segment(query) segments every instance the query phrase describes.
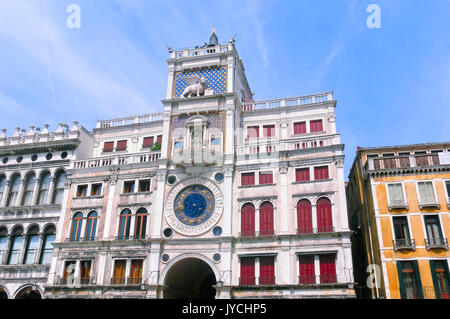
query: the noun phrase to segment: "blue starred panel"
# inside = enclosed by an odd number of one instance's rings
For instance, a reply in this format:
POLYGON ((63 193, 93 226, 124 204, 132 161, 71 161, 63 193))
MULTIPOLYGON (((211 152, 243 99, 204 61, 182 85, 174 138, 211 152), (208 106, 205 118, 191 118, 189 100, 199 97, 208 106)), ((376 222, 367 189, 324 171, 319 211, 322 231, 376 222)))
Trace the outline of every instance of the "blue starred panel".
POLYGON ((176 76, 175 97, 180 97, 184 90, 184 89, 190 84, 183 80, 184 78, 196 75, 200 77, 205 76, 207 84, 207 89, 212 89, 214 92, 214 94, 219 94, 226 93, 226 70, 225 66, 220 68, 217 68, 205 70, 178 73, 176 76))
POLYGON ((174 203, 174 209, 177 219, 185 225, 194 226, 200 225, 210 218, 214 211, 215 207, 215 198, 211 191, 206 187, 202 185, 192 185, 187 187, 178 193, 174 203))
MULTIPOLYGON (((225 115, 222 111, 221 113, 214 113, 204 114, 208 120, 209 126, 223 130, 225 125, 225 115)), ((180 115, 178 116, 173 116, 172 120, 173 122, 173 129, 180 128, 184 128, 186 127, 186 123, 189 117, 185 115, 180 115)))

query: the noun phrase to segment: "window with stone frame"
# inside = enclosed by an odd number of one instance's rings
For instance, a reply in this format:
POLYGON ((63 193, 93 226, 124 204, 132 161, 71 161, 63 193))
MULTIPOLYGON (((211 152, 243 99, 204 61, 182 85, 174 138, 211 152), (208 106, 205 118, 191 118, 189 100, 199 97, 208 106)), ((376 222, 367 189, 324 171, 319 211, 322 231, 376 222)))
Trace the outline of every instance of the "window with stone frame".
POLYGON ((419 198, 420 205, 421 204, 435 204, 436 202, 434 192, 433 184, 430 180, 426 182, 418 182, 419 198))
POLYGON ((389 205, 392 206, 401 206, 405 204, 405 200, 404 200, 402 184, 400 183, 394 183, 392 184, 388 184, 389 200, 389 205))

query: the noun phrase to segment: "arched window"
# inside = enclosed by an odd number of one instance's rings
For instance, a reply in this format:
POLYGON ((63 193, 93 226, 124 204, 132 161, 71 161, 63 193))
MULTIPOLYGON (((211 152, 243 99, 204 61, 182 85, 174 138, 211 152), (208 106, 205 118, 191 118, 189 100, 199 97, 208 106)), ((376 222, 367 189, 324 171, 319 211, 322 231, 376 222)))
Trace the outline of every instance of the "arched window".
POLYGON ((83 214, 80 212, 78 212, 73 216, 72 223, 71 235, 70 240, 73 241, 80 241, 81 231, 83 220, 83 214))
POLYGON ((329 199, 324 197, 325 198, 320 198, 317 202, 316 206, 317 208, 317 220, 318 232, 333 232, 332 212, 331 207, 331 203, 329 199))
POLYGON ((40 264, 50 264, 53 248, 52 243, 53 243, 55 239, 56 231, 54 226, 48 226, 44 232, 42 249, 41 254, 40 260, 40 264))
POLYGON ((39 230, 37 226, 33 226, 28 232, 27 237, 27 241, 26 246, 24 263, 27 264, 34 264, 38 247, 39 243, 39 230))
POLYGON ((47 198, 50 182, 50 173, 48 172, 43 173, 40 178, 40 182, 38 196, 37 202, 39 206, 45 204, 47 198))
POLYGON ((11 265, 18 264, 20 255, 21 253, 23 237, 23 229, 20 227, 18 227, 13 230, 11 237, 10 252, 9 251, 8 261, 7 263, 11 265))
POLYGON ((147 214, 147 210, 145 208, 141 208, 136 212, 135 237, 137 239, 145 239, 146 233, 147 214))
POLYGON ((0 228, 0 264, 4 263, 3 262, 3 259, 6 252, 7 246, 7 229, 5 228, 0 228))
POLYGON ((297 204, 297 230, 299 234, 308 233, 312 233, 313 231, 312 218, 312 206, 310 202, 306 199, 301 199, 297 204))
POLYGON ((66 173, 63 171, 59 171, 61 172, 58 172, 55 179, 55 183, 54 190, 52 198, 52 204, 61 204, 64 191, 64 185, 66 177, 66 173))
POLYGON ((262 236, 273 235, 274 233, 274 210, 273 206, 271 202, 266 201, 261 204, 260 209, 260 235, 262 236))
POLYGON ((132 216, 130 209, 126 209, 121 212, 120 216, 119 233, 119 239, 121 240, 125 239, 129 239, 130 229, 131 218, 132 216))
POLYGON ((29 206, 33 204, 32 201, 33 192, 36 180, 35 175, 33 172, 26 177, 21 205, 24 206, 29 206))
POLYGON ((20 175, 14 175, 11 180, 10 188, 8 196, 7 205, 8 206, 13 206, 17 203, 16 202, 18 195, 20 184, 20 175))
POLYGON ((250 236, 255 236, 255 209, 254 205, 250 203, 247 203, 242 206, 241 211, 241 236, 246 237, 250 236))
POLYGON ((93 211, 88 214, 87 221, 86 229, 85 240, 90 241, 94 241, 95 239, 96 230, 97 226, 98 214, 96 211, 93 211))
POLYGON ((2 201, 5 190, 6 182, 6 178, 3 174, 3 176, 0 176, 0 202, 2 201))

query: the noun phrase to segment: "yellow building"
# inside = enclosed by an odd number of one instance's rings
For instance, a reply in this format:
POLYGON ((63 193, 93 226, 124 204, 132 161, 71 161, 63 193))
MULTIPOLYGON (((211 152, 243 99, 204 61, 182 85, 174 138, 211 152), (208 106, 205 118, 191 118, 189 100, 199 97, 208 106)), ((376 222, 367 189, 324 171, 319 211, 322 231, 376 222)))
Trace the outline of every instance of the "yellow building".
POLYGON ((448 240, 450 232, 450 142, 439 143, 371 148, 358 148, 350 173, 346 191, 350 226, 353 232, 352 241, 354 271, 357 293, 360 298, 387 298, 397 299, 402 298, 449 299, 450 281, 449 269, 450 253, 448 249, 448 240))

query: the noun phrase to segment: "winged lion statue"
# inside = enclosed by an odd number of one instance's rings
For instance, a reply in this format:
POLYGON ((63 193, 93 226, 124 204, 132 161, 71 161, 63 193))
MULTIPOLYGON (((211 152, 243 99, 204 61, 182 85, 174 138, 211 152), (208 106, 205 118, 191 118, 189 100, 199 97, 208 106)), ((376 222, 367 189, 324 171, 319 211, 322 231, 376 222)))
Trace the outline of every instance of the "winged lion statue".
POLYGON ((191 76, 183 78, 183 80, 189 84, 185 89, 181 95, 181 96, 186 97, 190 97, 194 95, 198 96, 203 95, 204 95, 206 88, 206 78, 202 76, 202 77, 197 76, 195 75, 196 76, 191 76))

